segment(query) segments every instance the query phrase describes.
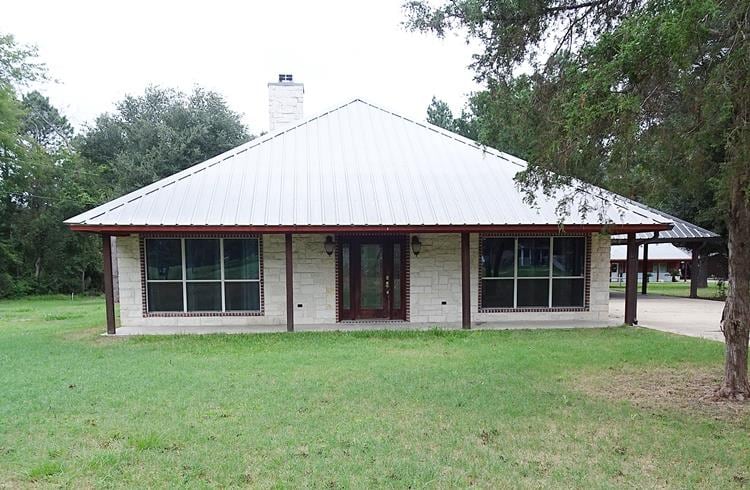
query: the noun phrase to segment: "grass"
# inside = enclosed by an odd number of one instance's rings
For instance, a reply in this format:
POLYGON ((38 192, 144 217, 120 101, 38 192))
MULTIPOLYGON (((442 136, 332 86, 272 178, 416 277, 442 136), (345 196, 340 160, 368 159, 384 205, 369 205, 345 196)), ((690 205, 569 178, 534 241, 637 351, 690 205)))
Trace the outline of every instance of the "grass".
POLYGON ((131 487, 450 487, 476 485, 482 487, 740 487, 750 480, 750 417, 746 410, 729 417, 664 400, 651 404, 648 390, 634 390, 627 383, 651 373, 720 373, 723 348, 719 343, 631 328, 536 331, 455 331, 327 333, 110 338, 100 337, 104 315, 102 299, 40 298, 0 302, 0 486, 131 487), (638 393, 638 400, 628 400, 631 391, 638 393))
MULTIPOLYGON (((689 297, 690 291, 690 282, 677 281, 679 282, 649 282, 648 287, 648 293, 652 294, 685 297, 689 297)), ((718 286, 716 281, 708 281, 708 288, 698 288, 698 297, 706 299, 720 299, 718 286)), ((610 291, 625 291, 625 282, 620 283, 610 282, 610 291)), ((639 294, 641 290, 641 284, 639 281, 638 288, 639 294)))

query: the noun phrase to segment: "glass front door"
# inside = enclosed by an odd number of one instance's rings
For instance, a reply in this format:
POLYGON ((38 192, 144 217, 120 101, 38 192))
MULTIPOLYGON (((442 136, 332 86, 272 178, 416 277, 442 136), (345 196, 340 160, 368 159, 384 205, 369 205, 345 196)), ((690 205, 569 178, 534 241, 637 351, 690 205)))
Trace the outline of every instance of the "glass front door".
POLYGON ((345 320, 368 319, 405 319, 404 300, 404 280, 405 242, 403 238, 386 237, 388 238, 339 238, 338 258, 340 271, 338 284, 340 301, 339 306, 340 319, 345 320))

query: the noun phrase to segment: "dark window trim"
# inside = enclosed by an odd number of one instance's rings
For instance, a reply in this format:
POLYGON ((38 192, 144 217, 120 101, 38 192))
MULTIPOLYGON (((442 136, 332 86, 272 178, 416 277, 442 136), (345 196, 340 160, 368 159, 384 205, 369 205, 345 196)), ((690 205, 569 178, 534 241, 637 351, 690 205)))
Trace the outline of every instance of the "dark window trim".
POLYGON ((477 268, 478 270, 478 313, 515 313, 538 312, 585 312, 590 311, 591 266, 591 252, 592 234, 570 233, 571 234, 562 233, 526 233, 522 234, 512 233, 488 233, 479 235, 477 268), (583 237, 585 241, 584 280, 584 305, 581 307, 525 307, 515 308, 511 307, 487 308, 482 308, 482 297, 483 269, 481 261, 483 242, 485 238, 520 238, 549 237, 583 237))
POLYGON ((141 284, 142 318, 165 317, 253 317, 265 315, 264 286, 264 267, 263 236, 259 234, 234 234, 230 233, 222 234, 191 234, 169 233, 147 233, 139 235, 139 252, 141 284), (204 239, 219 238, 230 239, 234 238, 247 239, 258 239, 259 271, 259 283, 260 309, 256 311, 205 312, 149 312, 147 305, 147 295, 145 249, 145 239, 160 239, 158 238, 189 239, 204 239))

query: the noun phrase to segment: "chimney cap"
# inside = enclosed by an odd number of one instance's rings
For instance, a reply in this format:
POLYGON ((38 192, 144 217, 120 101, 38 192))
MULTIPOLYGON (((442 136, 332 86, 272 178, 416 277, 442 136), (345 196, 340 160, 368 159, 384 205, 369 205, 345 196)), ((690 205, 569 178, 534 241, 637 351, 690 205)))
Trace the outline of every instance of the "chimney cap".
POLYGON ((279 74, 278 76, 278 80, 280 83, 285 82, 293 82, 293 75, 291 74, 279 74))

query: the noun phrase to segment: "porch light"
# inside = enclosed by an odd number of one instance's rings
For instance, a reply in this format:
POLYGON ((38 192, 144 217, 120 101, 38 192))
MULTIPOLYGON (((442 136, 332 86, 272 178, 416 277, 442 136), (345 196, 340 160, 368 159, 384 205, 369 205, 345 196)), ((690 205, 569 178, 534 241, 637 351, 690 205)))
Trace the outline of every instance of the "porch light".
POLYGON ((411 242, 411 247, 413 252, 415 256, 418 256, 421 250, 422 245, 417 235, 413 235, 411 242))
POLYGON ((324 245, 325 252, 326 252, 328 256, 331 256, 334 251, 335 245, 335 244, 332 237, 330 235, 326 237, 324 245))

